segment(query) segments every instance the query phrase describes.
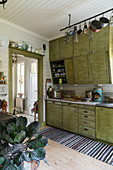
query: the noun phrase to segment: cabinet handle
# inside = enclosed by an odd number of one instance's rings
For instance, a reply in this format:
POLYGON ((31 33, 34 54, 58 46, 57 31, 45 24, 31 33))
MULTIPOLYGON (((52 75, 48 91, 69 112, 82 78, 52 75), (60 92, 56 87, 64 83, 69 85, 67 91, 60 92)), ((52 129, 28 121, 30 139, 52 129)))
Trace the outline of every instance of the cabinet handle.
POLYGON ((88 123, 84 121, 85 125, 86 124, 88 123))
POLYGON ((88 118, 88 116, 83 116, 86 118, 88 118))
POLYGON ((88 113, 88 111, 84 111, 84 113, 88 113))
POLYGON ((101 111, 104 111, 104 109, 101 109, 101 111))
POLYGON ((88 129, 84 128, 85 131, 88 131, 88 129))
POLYGON ((76 109, 75 112, 78 112, 78 109, 76 109))

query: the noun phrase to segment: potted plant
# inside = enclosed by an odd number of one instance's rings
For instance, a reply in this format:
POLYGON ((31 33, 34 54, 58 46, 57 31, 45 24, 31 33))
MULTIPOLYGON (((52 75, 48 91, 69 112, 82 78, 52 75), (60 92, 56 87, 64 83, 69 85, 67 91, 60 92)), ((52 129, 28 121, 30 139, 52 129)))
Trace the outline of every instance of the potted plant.
POLYGON ((44 148, 48 143, 48 139, 46 138, 42 138, 42 136, 37 134, 40 126, 39 122, 35 121, 30 124, 27 127, 27 118, 21 116, 17 118, 15 122, 9 122, 6 124, 2 122, 0 122, 0 169, 3 170, 25 170, 23 162, 25 161, 30 162, 31 162, 35 161, 39 167, 40 160, 44 160, 47 163, 45 156, 46 153, 44 148))

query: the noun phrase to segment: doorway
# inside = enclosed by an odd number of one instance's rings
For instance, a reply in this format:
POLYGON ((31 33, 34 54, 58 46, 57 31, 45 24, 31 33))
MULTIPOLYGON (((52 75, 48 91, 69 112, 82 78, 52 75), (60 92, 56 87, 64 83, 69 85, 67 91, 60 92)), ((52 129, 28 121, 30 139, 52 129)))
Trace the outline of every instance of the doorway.
MULTIPOLYGON (((13 54, 17 54, 29 57, 30 58, 32 58, 38 60, 38 80, 37 85, 38 83, 38 89, 37 93, 38 97, 38 121, 40 122, 41 126, 44 126, 45 124, 45 122, 43 122, 43 55, 38 54, 26 51, 23 50, 10 47, 9 50, 9 112, 12 113, 13 111, 12 112, 13 108, 12 110, 13 106, 13 95, 12 90, 13 92, 12 85, 12 58, 13 54)), ((33 119, 36 120, 36 117, 33 119)))

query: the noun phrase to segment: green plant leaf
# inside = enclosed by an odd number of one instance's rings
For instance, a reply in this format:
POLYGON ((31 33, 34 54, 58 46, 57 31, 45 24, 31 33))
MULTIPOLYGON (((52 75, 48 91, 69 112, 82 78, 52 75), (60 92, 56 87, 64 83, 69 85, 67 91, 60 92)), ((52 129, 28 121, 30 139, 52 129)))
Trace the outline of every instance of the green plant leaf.
POLYGON ((48 143, 48 139, 47 138, 44 138, 40 139, 36 139, 32 141, 32 139, 29 144, 30 145, 28 145, 30 149, 38 149, 40 147, 45 147, 48 143))
POLYGON ((27 130, 27 137, 31 138, 32 137, 36 134, 37 134, 40 127, 40 123, 36 121, 32 122, 32 123, 28 125, 27 130))
POLYGON ((27 155, 27 154, 23 152, 22 158, 23 156, 24 161, 30 162, 31 160, 27 155))
POLYGON ((0 157, 0 165, 1 165, 5 162, 5 158, 4 157, 0 157))
POLYGON ((7 130, 8 134, 12 137, 14 137, 15 132, 16 128, 16 124, 12 122, 10 123, 8 123, 7 128, 7 130))
POLYGON ((23 142, 26 136, 26 132, 22 130, 21 131, 21 132, 16 135, 14 139, 15 142, 19 143, 23 142))
POLYGON ((4 137, 7 142, 13 144, 15 143, 13 139, 7 134, 4 134, 4 137))
POLYGON ((6 125, 2 122, 0 122, 0 139, 4 139, 3 135, 3 131, 6 131, 6 125))
POLYGON ((29 153, 29 158, 30 156, 31 160, 36 160, 39 161, 37 160, 42 160, 46 157, 45 156, 46 153, 44 148, 37 148, 39 149, 33 150, 33 151, 29 153))
POLYGON ((27 118, 22 116, 21 116, 17 118, 16 123, 16 127, 18 131, 25 130, 26 130, 27 120, 27 118))
POLYGON ((19 165, 24 161, 22 157, 23 152, 19 151, 18 155, 16 155, 16 156, 13 161, 14 161, 14 163, 18 166, 19 165))
POLYGON ((15 151, 19 151, 19 150, 22 146, 22 144, 16 144, 12 146, 13 147, 8 146, 0 152, 0 155, 5 157, 10 156, 10 154, 17 152, 15 151))
POLYGON ((18 170, 25 170, 23 163, 22 163, 18 166, 18 170))
POLYGON ((2 168, 2 170, 18 170, 18 168, 16 164, 9 163, 5 164, 2 168))

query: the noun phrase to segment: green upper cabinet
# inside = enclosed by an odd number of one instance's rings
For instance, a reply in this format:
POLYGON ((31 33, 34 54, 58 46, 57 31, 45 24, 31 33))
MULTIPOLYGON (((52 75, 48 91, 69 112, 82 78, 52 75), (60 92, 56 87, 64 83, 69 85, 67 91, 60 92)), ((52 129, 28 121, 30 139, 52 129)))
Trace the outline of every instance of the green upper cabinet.
POLYGON ((49 60, 52 61, 59 60, 61 58, 60 55, 60 46, 59 39, 56 39, 49 42, 49 60))
POLYGON ((87 34, 81 34, 83 35, 78 35, 78 42, 74 42, 74 56, 82 55, 90 53, 89 52, 89 38, 87 34))
POLYGON ((96 138, 109 142, 113 143, 113 110, 112 108, 108 108, 98 107, 96 109, 96 138))
POLYGON ((95 84, 106 84, 110 83, 109 67, 109 63, 107 62, 109 62, 108 53, 106 52, 101 52, 97 53, 94 53, 89 55, 88 58, 89 65, 89 69, 90 83, 95 84))
POLYGON ((79 56, 75 56, 73 59, 74 71, 75 83, 80 84, 87 84, 89 81, 89 77, 88 62, 88 55, 81 55, 79 56))
POLYGON ((73 62, 72 57, 71 59, 67 59, 63 62, 65 62, 65 68, 66 72, 67 82, 69 84, 74 84, 74 77, 73 66, 73 62))
POLYGON ((73 57, 73 36, 71 36, 69 37, 69 41, 66 45, 66 40, 65 42, 66 37, 64 36, 65 37, 61 37, 60 40, 60 50, 61 58, 64 59, 73 57))
POLYGON ((93 35, 92 38, 90 40, 90 51, 91 53, 95 52, 108 51, 109 49, 109 28, 107 25, 106 27, 101 29, 100 31, 95 33, 93 31, 92 34, 93 35))

